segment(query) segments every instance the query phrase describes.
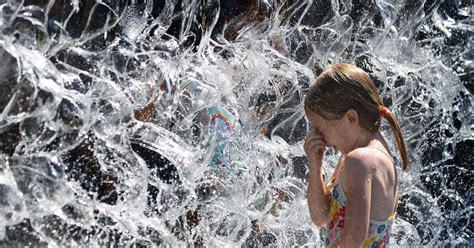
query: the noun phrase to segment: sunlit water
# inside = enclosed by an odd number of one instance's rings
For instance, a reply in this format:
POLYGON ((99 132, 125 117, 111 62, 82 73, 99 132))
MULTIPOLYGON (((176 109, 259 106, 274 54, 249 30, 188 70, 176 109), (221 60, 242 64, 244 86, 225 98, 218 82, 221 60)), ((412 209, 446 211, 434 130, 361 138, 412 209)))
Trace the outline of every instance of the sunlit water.
MULTIPOLYGON (((306 167, 302 144, 307 128, 302 105, 305 92, 315 75, 333 62, 352 62, 368 71, 375 80, 386 104, 399 118, 410 152, 409 170, 400 179, 401 206, 392 231, 391 244, 402 246, 472 246, 472 153, 473 127, 470 77, 473 71, 472 8, 467 2, 449 2, 375 1, 369 5, 349 1, 294 1, 261 5, 261 17, 245 21, 227 2, 220 5, 218 1, 187 1, 183 4, 172 1, 67 1, 28 1, 2 0, 0 4, 0 198, 0 242, 1 246, 48 245, 52 247, 75 246, 182 246, 186 245, 231 246, 258 246, 323 245, 319 232, 310 221, 306 200, 306 167), (231 131, 220 133, 208 122, 211 109, 221 109, 233 122, 231 131), (136 121, 133 112, 154 103, 154 115, 150 122, 136 121), (213 153, 220 147, 228 164, 223 168, 212 168, 213 153)), ((338 155, 329 149, 325 158, 329 175, 338 155)), ((385 124, 384 133, 390 140, 391 134, 385 124)))

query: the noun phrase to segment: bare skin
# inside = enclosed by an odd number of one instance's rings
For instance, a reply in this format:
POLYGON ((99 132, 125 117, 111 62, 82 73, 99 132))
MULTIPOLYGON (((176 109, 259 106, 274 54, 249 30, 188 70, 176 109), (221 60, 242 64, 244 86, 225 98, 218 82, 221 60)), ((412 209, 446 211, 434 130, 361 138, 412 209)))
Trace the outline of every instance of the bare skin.
POLYGON ((386 142, 380 133, 371 133, 359 126, 359 117, 356 111, 350 110, 339 120, 328 120, 312 112, 306 112, 307 116, 315 130, 306 137, 304 147, 307 156, 309 172, 308 179, 308 205, 311 218, 314 224, 319 227, 325 226, 329 221, 329 212, 331 195, 322 178, 322 163, 325 147, 331 147, 343 153, 334 173, 335 179, 334 184, 342 182, 344 192, 346 196, 346 207, 344 231, 336 246, 343 247, 361 247, 366 236, 370 220, 386 220, 392 213, 396 204, 396 174, 386 142))

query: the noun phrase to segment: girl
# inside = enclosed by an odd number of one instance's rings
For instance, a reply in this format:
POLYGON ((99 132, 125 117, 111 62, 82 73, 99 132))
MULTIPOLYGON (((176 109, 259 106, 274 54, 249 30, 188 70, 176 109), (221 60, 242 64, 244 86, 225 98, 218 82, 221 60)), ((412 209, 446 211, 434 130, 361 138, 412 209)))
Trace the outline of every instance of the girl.
POLYGON ((397 177, 393 159, 386 142, 379 130, 382 117, 387 120, 393 132, 403 163, 403 171, 407 166, 407 149, 397 119, 383 104, 374 83, 364 71, 352 65, 346 64, 335 64, 323 72, 310 87, 305 99, 305 113, 314 130, 306 137, 304 147, 308 160, 308 205, 311 219, 317 227, 327 226, 328 236, 325 243, 329 247, 384 247, 389 245, 390 231, 398 201, 397 186, 397 177), (332 147, 343 154, 328 185, 323 184, 322 161, 325 147, 332 147))

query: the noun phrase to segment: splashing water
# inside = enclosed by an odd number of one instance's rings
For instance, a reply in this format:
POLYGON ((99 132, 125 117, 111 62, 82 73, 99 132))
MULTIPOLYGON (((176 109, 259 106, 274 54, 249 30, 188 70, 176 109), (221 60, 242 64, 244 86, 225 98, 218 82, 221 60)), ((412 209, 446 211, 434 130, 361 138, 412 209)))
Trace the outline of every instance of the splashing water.
MULTIPOLYGON (((306 203, 306 163, 302 146, 307 127, 301 102, 309 84, 322 69, 335 62, 355 63, 373 77, 386 104, 399 118, 410 152, 410 170, 402 176, 400 188, 402 199, 390 243, 401 246, 439 245, 466 246, 472 243, 472 157, 473 129, 471 101, 473 64, 471 6, 468 1, 416 2, 398 0, 363 3, 349 0, 331 1, 266 1, 242 3, 235 1, 34 1, 0 0, 0 51, 3 62, 0 69, 0 245, 98 246, 111 245, 153 246, 158 245, 259 246, 322 245, 318 230, 311 224, 306 203)), ((325 159, 328 169, 333 168, 337 154, 329 150, 325 159)), ((385 126, 386 137, 392 137, 385 126)))

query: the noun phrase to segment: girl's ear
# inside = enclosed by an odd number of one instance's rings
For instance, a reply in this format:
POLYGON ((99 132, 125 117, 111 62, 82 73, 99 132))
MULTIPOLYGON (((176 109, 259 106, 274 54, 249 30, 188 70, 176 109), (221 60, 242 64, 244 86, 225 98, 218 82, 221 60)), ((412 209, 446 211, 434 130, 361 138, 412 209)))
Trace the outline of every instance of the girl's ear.
POLYGON ((351 109, 346 112, 346 116, 348 120, 350 125, 354 125, 358 123, 359 122, 359 118, 358 114, 355 110, 351 109))

